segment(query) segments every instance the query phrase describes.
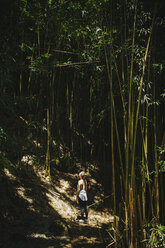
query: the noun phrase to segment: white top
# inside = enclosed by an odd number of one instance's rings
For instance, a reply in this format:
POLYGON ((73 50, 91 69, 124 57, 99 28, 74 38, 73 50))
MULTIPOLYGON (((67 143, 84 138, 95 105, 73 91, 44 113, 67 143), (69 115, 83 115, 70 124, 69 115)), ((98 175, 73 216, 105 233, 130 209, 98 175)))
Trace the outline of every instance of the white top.
POLYGON ((83 179, 80 179, 78 182, 78 183, 80 187, 81 190, 81 184, 82 186, 83 184, 83 188, 82 189, 85 190, 85 183, 83 179))

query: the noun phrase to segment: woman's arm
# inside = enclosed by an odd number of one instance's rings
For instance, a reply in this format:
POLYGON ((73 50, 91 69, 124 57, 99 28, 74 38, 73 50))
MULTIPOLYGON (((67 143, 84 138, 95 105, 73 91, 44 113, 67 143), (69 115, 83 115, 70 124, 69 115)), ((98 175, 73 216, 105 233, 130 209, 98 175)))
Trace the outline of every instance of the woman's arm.
POLYGON ((86 179, 84 180, 85 184, 85 190, 87 193, 87 183, 86 179))

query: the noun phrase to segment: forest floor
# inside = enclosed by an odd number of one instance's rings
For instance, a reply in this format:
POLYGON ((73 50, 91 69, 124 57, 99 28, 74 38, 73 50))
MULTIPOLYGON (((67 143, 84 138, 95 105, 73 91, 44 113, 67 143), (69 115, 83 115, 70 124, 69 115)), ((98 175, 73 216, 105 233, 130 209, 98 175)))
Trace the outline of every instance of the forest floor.
POLYGON ((51 178, 47 176, 42 168, 35 167, 29 164, 25 164, 25 165, 16 170, 10 168, 5 168, 0 178, 1 190, 0 188, 1 199, 5 207, 3 214, 4 217, 1 222, 0 227, 0 248, 58 248, 62 247, 69 248, 77 248, 96 247, 103 248, 108 246, 112 242, 113 244, 113 236, 106 230, 113 222, 113 217, 104 206, 103 195, 101 185, 92 177, 88 178, 88 188, 89 205, 94 205, 89 208, 89 220, 87 224, 79 223, 76 219, 80 212, 75 196, 78 177, 78 173, 65 173, 61 171, 55 170, 51 178))

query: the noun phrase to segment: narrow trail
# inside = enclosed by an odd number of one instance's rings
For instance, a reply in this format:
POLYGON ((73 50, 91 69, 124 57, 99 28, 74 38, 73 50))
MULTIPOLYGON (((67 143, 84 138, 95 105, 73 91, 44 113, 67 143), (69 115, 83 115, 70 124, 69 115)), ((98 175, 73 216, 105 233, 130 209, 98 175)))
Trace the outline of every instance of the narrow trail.
MULTIPOLYGON (((34 168, 28 164, 19 171, 19 173, 9 169, 4 169, 3 180, 4 186, 6 189, 5 195, 9 197, 12 203, 9 207, 10 212, 6 217, 1 224, 1 232, 0 247, 3 248, 52 248, 79 248, 94 247, 105 248, 110 242, 110 238, 106 229, 113 222, 113 218, 106 209, 97 210, 97 207, 89 209, 89 224, 79 223, 76 219, 80 212, 78 205, 75 200, 75 196, 77 181, 78 179, 77 174, 67 173, 56 171, 50 180, 45 174, 42 169, 34 168)), ((98 202, 101 198, 101 193, 100 186, 94 179, 90 179, 89 186, 89 200, 91 197, 91 202, 98 202)))
MULTIPOLYGON (((99 227, 90 224, 86 225, 77 223, 75 223, 71 225, 70 231, 71 243, 71 247, 76 248, 81 247, 85 247, 105 247, 106 240, 103 240, 101 232, 99 227)), ((104 232, 104 236, 105 238, 105 234, 104 232)))
MULTIPOLYGON (((70 239, 70 246, 67 247, 76 248, 95 247, 95 248, 99 247, 105 248, 110 241, 110 237, 106 231, 106 229, 102 227, 109 226, 113 221, 113 216, 110 215, 108 211, 104 209, 97 211, 91 208, 87 210, 89 210, 89 218, 87 224, 78 222, 76 219, 79 214, 80 216, 80 211, 78 206, 75 201, 75 197, 76 185, 78 178, 77 174, 63 173, 59 172, 58 178, 59 176, 60 187, 55 186, 59 193, 59 198, 57 201, 57 197, 51 199, 51 206, 55 205, 57 210, 58 205, 58 211, 63 219, 65 219, 68 227, 68 231, 70 239), (70 201, 65 201, 66 193, 70 201), (73 181, 75 186, 73 191, 73 185, 73 181)), ((101 187, 94 179, 90 179, 90 182, 88 182, 89 190, 89 195, 93 195, 96 202, 97 207, 97 202, 101 201, 101 187)))

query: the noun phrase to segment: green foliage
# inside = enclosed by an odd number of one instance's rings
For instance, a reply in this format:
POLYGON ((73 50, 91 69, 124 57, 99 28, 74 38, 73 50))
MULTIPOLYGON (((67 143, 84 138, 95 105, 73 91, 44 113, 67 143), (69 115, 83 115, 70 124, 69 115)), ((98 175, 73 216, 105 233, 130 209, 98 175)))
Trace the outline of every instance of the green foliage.
POLYGON ((159 172, 165 172, 165 146, 160 146, 162 147, 157 147, 157 148, 160 158, 158 162, 159 168, 159 172))
POLYGON ((142 241, 146 243, 146 247, 153 248, 159 247, 160 248, 165 246, 165 226, 156 224, 157 225, 148 224, 149 232, 148 234, 147 232, 147 239, 142 241))
POLYGON ((5 143, 7 139, 6 133, 4 131, 2 127, 0 127, 0 146, 2 150, 4 150, 5 144, 5 143))
POLYGON ((15 167, 13 163, 6 157, 4 153, 0 151, 0 170, 2 174, 3 169, 6 168, 10 168, 11 169, 15 167))

